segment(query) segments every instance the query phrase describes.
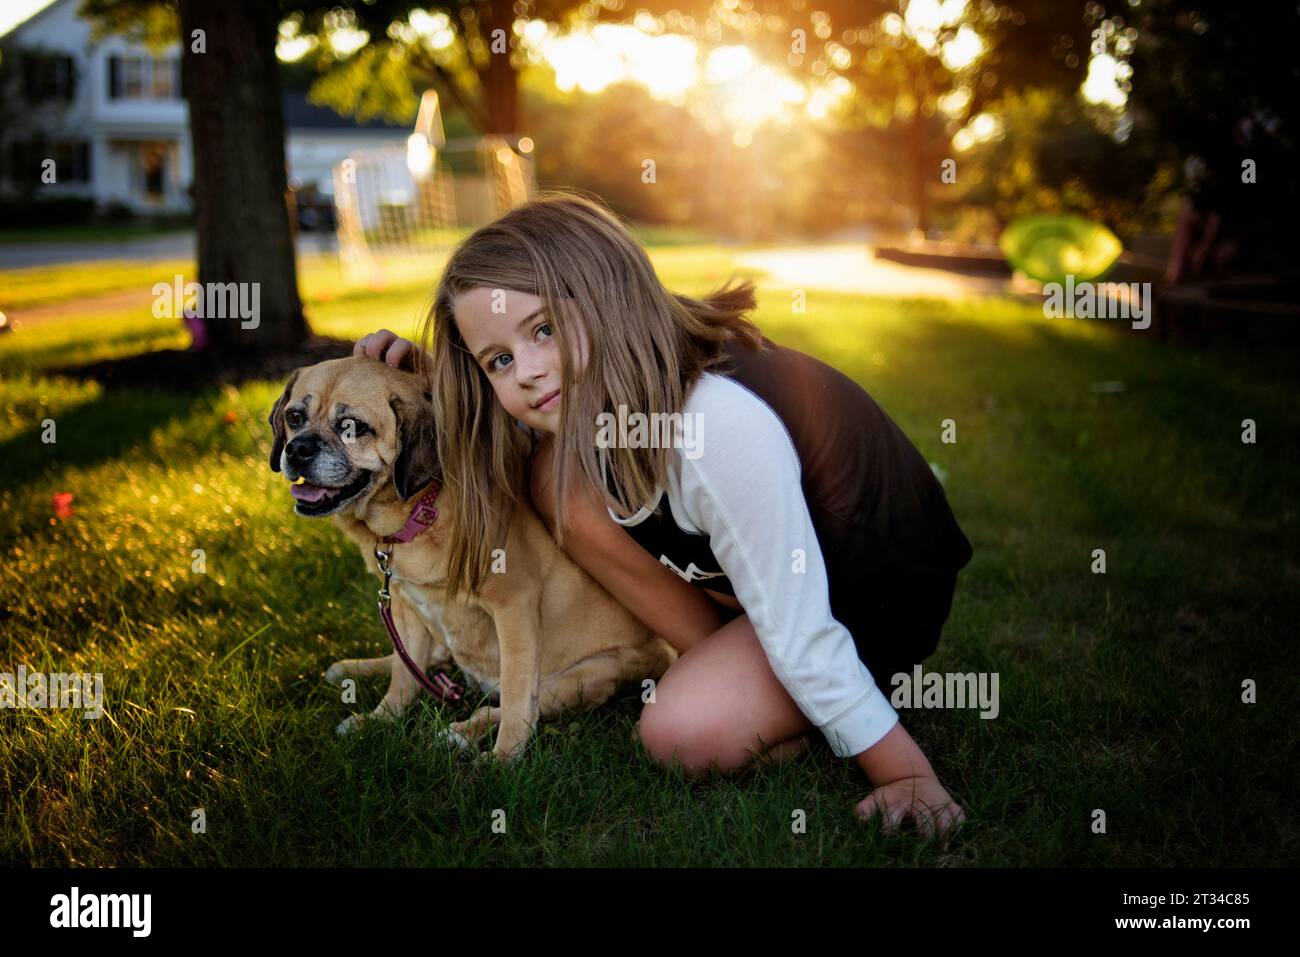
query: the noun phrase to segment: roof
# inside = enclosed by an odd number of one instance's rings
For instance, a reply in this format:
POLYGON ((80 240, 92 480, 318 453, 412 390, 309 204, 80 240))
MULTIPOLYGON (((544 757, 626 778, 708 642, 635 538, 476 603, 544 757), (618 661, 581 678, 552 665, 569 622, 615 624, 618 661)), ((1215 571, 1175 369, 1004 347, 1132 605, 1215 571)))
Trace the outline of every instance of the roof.
POLYGON ((308 102, 304 92, 284 91, 283 97, 284 124, 286 128, 389 131, 408 134, 412 128, 410 124, 396 124, 377 118, 361 122, 351 117, 343 116, 328 107, 318 106, 308 102))
POLYGON ((7 38, 21 28, 28 25, 57 7, 67 0, 55 0, 47 1, 47 5, 35 9, 22 19, 14 23, 6 29, 0 31, 0 39, 7 38))

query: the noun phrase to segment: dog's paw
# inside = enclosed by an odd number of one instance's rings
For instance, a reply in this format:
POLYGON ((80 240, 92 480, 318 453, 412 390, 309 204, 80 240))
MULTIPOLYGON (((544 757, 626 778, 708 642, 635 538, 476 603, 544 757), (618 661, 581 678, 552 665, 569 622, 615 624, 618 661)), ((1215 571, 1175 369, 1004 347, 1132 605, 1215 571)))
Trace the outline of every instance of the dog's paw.
POLYGON ((475 746, 463 735, 453 728, 438 729, 434 734, 434 740, 448 746, 455 747, 462 751, 476 751, 475 746))
POLYGON ((506 749, 499 747, 494 747, 490 753, 491 757, 498 764, 506 767, 517 765, 522 759, 526 748, 522 743, 512 750, 507 751, 506 749))
POLYGON ((342 666, 342 662, 336 662, 329 667, 323 674, 324 681, 332 685, 339 685, 347 676, 347 670, 342 666))
POLYGON ((368 716, 364 714, 351 714, 337 725, 335 730, 337 735, 342 736, 346 736, 353 733, 358 730, 361 724, 364 723, 368 716))

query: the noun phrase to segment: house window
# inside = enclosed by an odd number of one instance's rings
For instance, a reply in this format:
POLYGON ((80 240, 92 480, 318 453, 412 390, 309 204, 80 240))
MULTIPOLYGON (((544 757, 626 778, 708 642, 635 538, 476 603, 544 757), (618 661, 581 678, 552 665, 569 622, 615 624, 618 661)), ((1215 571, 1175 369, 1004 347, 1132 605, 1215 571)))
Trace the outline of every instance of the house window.
POLYGON ((176 94, 174 87, 174 69, 171 61, 160 58, 156 58, 151 61, 152 75, 151 83, 152 95, 154 99, 172 99, 176 94))
POLYGON ((24 93, 28 102, 33 103, 51 99, 71 99, 73 95, 74 81, 73 61, 71 57, 62 55, 49 55, 31 53, 23 55, 23 67, 24 93))
POLYGON ((17 184, 27 187, 43 186, 42 177, 46 160, 54 160, 55 183, 90 183, 90 145, 88 141, 65 140, 51 140, 39 138, 26 141, 15 141, 11 148, 12 175, 17 184))
POLYGON ((136 57, 124 58, 122 75, 123 83, 122 96, 128 99, 138 99, 143 98, 146 87, 145 73, 147 60, 136 57))
POLYGON ((90 182, 89 159, 89 145, 86 141, 56 140, 49 143, 49 157, 55 160, 58 181, 86 183, 90 182))
POLYGON ((112 57, 108 59, 110 99, 155 100, 168 100, 178 98, 180 94, 177 79, 179 61, 175 58, 153 58, 141 56, 112 57))

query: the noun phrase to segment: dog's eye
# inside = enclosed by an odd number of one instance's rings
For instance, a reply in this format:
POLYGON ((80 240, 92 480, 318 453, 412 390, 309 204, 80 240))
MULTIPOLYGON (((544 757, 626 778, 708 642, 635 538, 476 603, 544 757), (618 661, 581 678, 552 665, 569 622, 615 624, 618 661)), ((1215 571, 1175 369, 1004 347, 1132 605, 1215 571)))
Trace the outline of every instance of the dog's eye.
POLYGON ((297 428, 302 425, 304 418, 302 413, 297 410, 290 410, 285 415, 285 420, 287 425, 293 428, 297 428))
POLYGON ((369 426, 359 420, 352 418, 347 418, 340 420, 336 427, 336 431, 341 435, 354 437, 363 435, 372 431, 369 426))

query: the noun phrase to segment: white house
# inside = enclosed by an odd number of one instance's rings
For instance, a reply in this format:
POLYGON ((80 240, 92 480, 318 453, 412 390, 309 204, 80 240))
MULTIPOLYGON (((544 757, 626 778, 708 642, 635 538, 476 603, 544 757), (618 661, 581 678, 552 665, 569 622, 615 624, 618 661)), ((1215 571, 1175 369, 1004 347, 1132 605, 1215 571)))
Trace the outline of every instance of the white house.
POLYGON ((284 120, 286 128, 286 160, 290 185, 299 188, 315 185, 322 194, 333 194, 332 169, 352 153, 381 147, 405 148, 412 127, 392 124, 379 120, 369 120, 364 123, 342 116, 330 109, 309 103, 304 94, 289 92, 283 95, 284 120))
MULTIPOLYGON (((40 197, 76 196, 93 198, 100 206, 119 202, 138 212, 187 211, 192 164, 187 105, 181 94, 179 43, 159 53, 115 35, 92 43, 90 22, 77 17, 78 0, 57 0, 7 33, 2 41, 20 52, 15 88, 0 92, 6 115, 0 125, 0 194, 13 194, 25 182, 38 185, 40 197), (54 182, 48 181, 51 158, 54 182)), ((410 128, 374 121, 361 124, 307 103, 303 94, 285 93, 287 175, 294 186, 317 185, 322 193, 332 193, 330 168, 355 150, 405 143, 410 128)))

